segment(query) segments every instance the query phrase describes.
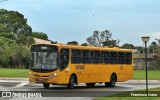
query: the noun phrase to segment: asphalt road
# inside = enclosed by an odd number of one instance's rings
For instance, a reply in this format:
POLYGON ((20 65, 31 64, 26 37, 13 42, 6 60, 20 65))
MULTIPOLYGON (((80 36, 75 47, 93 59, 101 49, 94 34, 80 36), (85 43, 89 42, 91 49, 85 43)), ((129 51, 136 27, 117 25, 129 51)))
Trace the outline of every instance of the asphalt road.
MULTIPOLYGON (((55 85, 51 85, 49 89, 44 89, 42 85, 42 84, 29 83, 28 80, 24 79, 19 80, 15 79, 10 79, 8 80, 4 79, 0 79, 0 91, 12 91, 10 92, 18 91, 18 93, 34 92, 38 93, 40 92, 42 96, 42 97, 47 96, 48 97, 53 97, 51 98, 43 98, 44 99, 49 100, 55 98, 53 99, 58 99, 58 100, 62 99, 64 100, 64 98, 70 100, 75 100, 75 98, 79 100, 90 100, 97 97, 103 96, 107 96, 125 91, 131 91, 135 90, 144 89, 146 88, 145 81, 141 80, 140 81, 132 80, 125 82, 118 82, 114 88, 109 87, 105 87, 105 85, 103 84, 96 84, 96 86, 92 88, 88 88, 85 84, 80 84, 73 89, 71 90, 66 87, 67 86, 55 85)), ((154 81, 149 81, 149 88, 151 88, 160 87, 160 81, 156 80, 152 80, 154 81)), ((9 100, 13 99, 12 100, 18 99, 21 100, 21 98, 0 98, 5 100, 9 100)), ((32 98, 23 98, 27 100, 32 100, 32 98)), ((34 97, 33 100, 35 99, 34 97)), ((42 100, 42 98, 41 99, 39 100, 42 100)))

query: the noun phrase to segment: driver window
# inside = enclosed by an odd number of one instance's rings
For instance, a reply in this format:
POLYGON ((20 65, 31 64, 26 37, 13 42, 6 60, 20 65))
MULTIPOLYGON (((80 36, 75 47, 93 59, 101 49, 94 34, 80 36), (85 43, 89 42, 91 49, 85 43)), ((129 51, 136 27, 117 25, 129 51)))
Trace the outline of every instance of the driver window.
POLYGON ((34 60, 35 56, 35 52, 32 52, 31 59, 31 66, 34 66, 35 63, 33 62, 37 60, 34 60))
POLYGON ((62 70, 68 66, 69 60, 69 49, 61 49, 60 54, 60 69, 62 70))

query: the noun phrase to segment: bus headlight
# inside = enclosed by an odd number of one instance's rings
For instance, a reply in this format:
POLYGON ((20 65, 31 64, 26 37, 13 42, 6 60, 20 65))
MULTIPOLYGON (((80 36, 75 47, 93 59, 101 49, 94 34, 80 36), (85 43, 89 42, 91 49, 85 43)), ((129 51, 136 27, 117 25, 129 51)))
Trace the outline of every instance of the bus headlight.
POLYGON ((58 73, 56 71, 55 73, 49 76, 48 78, 52 78, 58 75, 58 73))
POLYGON ((70 69, 70 67, 67 67, 65 71, 68 72, 70 69))
POLYGON ((54 76, 57 76, 58 73, 56 72, 55 71, 54 76))

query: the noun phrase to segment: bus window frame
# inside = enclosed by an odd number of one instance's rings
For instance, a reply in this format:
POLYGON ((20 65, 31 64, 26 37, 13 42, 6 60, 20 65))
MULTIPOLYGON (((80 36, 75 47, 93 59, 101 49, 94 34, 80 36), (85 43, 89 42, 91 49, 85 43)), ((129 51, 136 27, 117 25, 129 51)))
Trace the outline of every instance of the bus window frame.
POLYGON ((81 50, 81 60, 82 64, 91 64, 91 52, 92 54, 91 50, 81 50), (88 52, 90 54, 87 56, 83 56, 83 52, 86 52, 84 53, 88 52), (84 62, 84 58, 87 58, 88 60, 88 62, 84 62))
POLYGON ((101 64, 109 64, 109 52, 107 51, 101 51, 101 64), (104 57, 103 52, 104 54, 107 53, 107 56, 105 56, 104 57))
POLYGON ((81 49, 71 49, 71 64, 81 64, 82 60, 81 59, 81 49), (79 51, 79 55, 73 56, 73 51, 77 51, 75 50, 79 51), (79 62, 73 62, 74 57, 75 58, 79 59, 77 61, 79 62))
POLYGON ((132 64, 132 60, 133 62, 132 57, 133 56, 132 52, 125 52, 125 55, 124 59, 125 57, 125 62, 124 63, 128 65, 132 64), (127 54, 131 54, 129 56, 131 57, 126 56, 127 54))
POLYGON ((117 53, 117 64, 125 64, 125 52, 120 51, 118 52, 117 53), (119 54, 121 53, 122 55, 119 54), (123 53, 124 54, 122 54, 122 53, 123 53), (122 59, 122 57, 123 57, 123 58, 122 59))
POLYGON ((117 52, 115 51, 109 51, 109 64, 117 64, 117 52), (110 53, 115 53, 115 55, 114 56, 110 53))
POLYGON ((92 59, 91 63, 94 64, 101 64, 101 51, 99 50, 92 50, 91 55, 92 53, 92 58, 91 56, 92 59), (97 56, 94 58, 93 56, 93 52, 99 52, 99 56, 95 55, 97 56), (94 62, 92 61, 95 59, 96 59, 95 61, 97 61, 97 58, 98 60, 99 58, 98 62, 94 62))

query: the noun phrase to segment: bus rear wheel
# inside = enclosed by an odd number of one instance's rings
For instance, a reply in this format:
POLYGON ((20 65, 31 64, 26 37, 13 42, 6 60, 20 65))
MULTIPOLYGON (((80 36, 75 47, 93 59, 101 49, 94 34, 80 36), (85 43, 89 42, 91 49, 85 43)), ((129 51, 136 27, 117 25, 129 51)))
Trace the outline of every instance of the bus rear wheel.
POLYGON ((72 75, 69 80, 69 84, 66 86, 70 89, 74 89, 75 81, 75 77, 72 75))
POLYGON ((43 87, 47 89, 49 88, 50 84, 48 83, 43 83, 43 87))
POLYGON ((95 85, 95 83, 86 83, 87 87, 94 87, 95 85))
POLYGON ((105 86, 108 87, 115 87, 116 83, 117 80, 116 75, 111 75, 110 82, 105 82, 105 86))

